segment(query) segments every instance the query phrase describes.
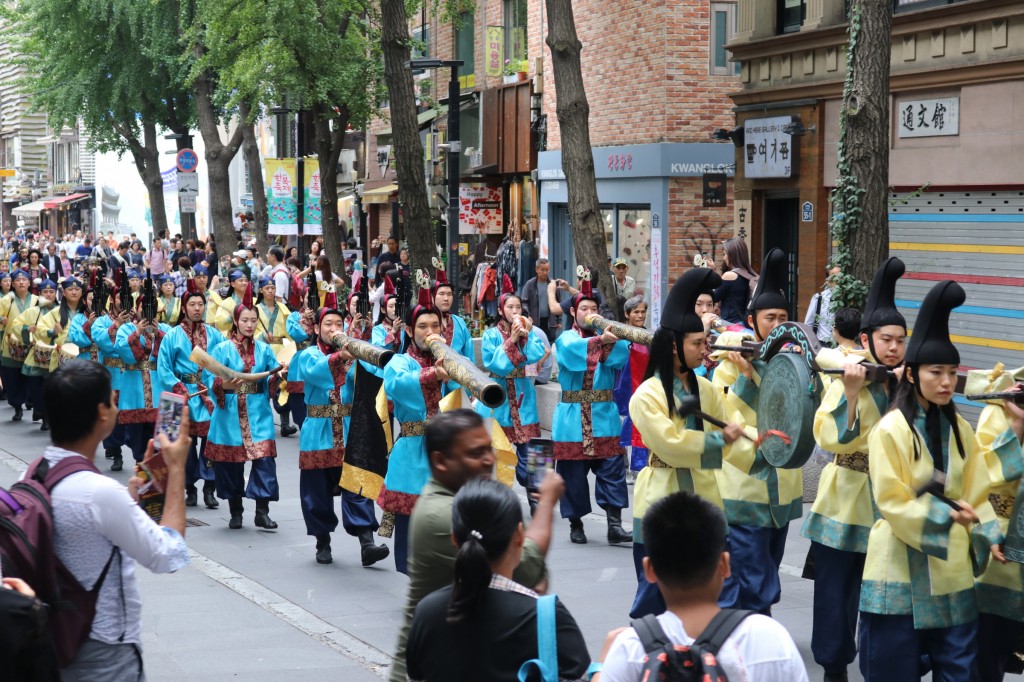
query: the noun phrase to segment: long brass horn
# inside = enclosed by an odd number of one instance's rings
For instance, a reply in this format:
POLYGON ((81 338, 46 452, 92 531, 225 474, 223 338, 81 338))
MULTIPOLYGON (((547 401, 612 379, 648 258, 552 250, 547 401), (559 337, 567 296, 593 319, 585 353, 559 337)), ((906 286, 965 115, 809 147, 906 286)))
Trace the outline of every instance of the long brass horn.
POLYGON ((258 382, 281 371, 283 365, 271 371, 252 373, 245 373, 234 370, 225 366, 216 360, 201 348, 195 347, 188 358, 200 367, 220 378, 229 381, 236 380, 251 383, 258 382))
POLYGON ((357 339, 342 333, 337 333, 332 342, 337 349, 344 349, 351 353, 355 358, 373 365, 379 368, 384 368, 394 355, 394 351, 376 346, 365 341, 357 339))
POLYGON ((440 361, 451 379, 460 385, 488 407, 495 408, 504 403, 507 398, 506 391, 501 385, 494 381, 467 358, 458 353, 442 342, 436 339, 432 339, 428 342, 428 346, 435 359, 440 361))
POLYGON ((610 331, 620 339, 650 347, 653 337, 653 332, 641 327, 637 327, 610 320, 596 314, 591 314, 586 317, 585 321, 586 325, 599 333, 606 331, 610 331))

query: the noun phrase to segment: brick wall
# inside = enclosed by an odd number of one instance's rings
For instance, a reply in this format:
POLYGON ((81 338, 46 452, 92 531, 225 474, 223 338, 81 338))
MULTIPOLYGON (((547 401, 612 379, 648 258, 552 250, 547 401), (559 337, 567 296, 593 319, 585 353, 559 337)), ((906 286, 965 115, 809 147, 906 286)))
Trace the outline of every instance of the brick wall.
POLYGON ((722 261, 722 241, 733 236, 734 230, 731 191, 727 194, 728 202, 725 207, 713 208, 704 208, 702 204, 703 181, 701 177, 671 178, 669 185, 669 198, 670 208, 667 221, 668 251, 666 262, 670 282, 682 274, 685 269, 693 265, 694 254, 705 252, 720 266, 722 261))

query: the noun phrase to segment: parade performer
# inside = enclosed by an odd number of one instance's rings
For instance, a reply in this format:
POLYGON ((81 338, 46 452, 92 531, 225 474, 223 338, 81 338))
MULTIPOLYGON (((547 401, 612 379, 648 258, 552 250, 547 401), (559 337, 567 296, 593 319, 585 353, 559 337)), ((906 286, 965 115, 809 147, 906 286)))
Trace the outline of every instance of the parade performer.
POLYGON ((98 308, 94 304, 95 296, 99 295, 99 284, 102 276, 94 270, 90 275, 91 279, 82 304, 82 315, 74 317, 69 327, 67 335, 67 341, 78 346, 80 352, 79 358, 100 362, 98 347, 94 342, 92 336, 93 324, 98 321, 97 310, 105 310, 111 301, 110 290, 104 281, 103 285, 106 292, 103 308, 98 308))
MULTIPOLYGON (((815 661, 824 668, 826 682, 846 680, 848 666, 857 655, 856 639, 859 596, 869 533, 876 519, 868 477, 868 437, 887 409, 895 383, 865 383, 865 371, 860 361, 867 360, 894 369, 903 364, 908 326, 895 304, 895 285, 906 270, 902 261, 894 257, 884 262, 875 275, 861 319, 860 341, 866 352, 848 352, 845 356, 845 375, 829 384, 814 418, 814 438, 822 449, 836 455, 821 472, 815 500, 801 533, 810 540, 814 569, 814 603, 811 648, 815 661)), ((843 353, 838 350, 827 350, 829 354, 843 353)))
POLYGON ((220 507, 215 492, 215 476, 206 456, 211 416, 214 408, 213 397, 198 365, 189 358, 193 348, 199 348, 210 353, 225 340, 216 327, 208 321, 206 299, 200 288, 200 275, 196 275, 187 281, 179 309, 179 320, 162 341, 158 361, 158 379, 162 391, 172 392, 185 397, 189 407, 191 444, 186 467, 186 506, 198 505, 197 481, 203 480, 203 496, 205 507, 212 509, 220 507))
MULTIPOLYGON (((742 608, 769 614, 771 605, 779 601, 782 593, 778 570, 782 560, 790 521, 802 515, 802 477, 800 469, 775 469, 759 453, 750 470, 746 471, 727 460, 719 473, 719 486, 730 527, 729 548, 732 559, 732 575, 725 582, 720 600, 721 608, 742 608)), ((787 256, 779 249, 774 249, 765 256, 757 286, 749 302, 747 324, 753 330, 756 341, 762 342, 775 327, 788 320, 789 303, 784 292, 788 289, 787 256)), ((756 406, 763 363, 759 360, 749 361, 739 352, 730 352, 715 370, 712 382, 719 389, 728 391, 727 400, 740 414, 746 427, 757 428, 756 406)), ((719 343, 736 345, 740 343, 725 341, 727 332, 719 337, 719 343)))
MULTIPOLYGON (((510 443, 515 445, 517 455, 516 480, 525 488, 529 486, 527 444, 531 438, 540 438, 540 430, 536 394, 532 378, 526 376, 525 367, 529 364, 536 364, 545 355, 545 349, 539 338, 531 332, 533 328, 532 321, 523 315, 521 298, 515 293, 510 279, 506 274, 503 278, 502 293, 498 302, 499 320, 496 326, 484 331, 481 344, 483 363, 493 378, 505 385, 507 400, 493 410, 477 400, 476 411, 483 416, 496 418, 510 443)), ((531 509, 536 505, 536 500, 529 498, 531 509)))
MULTIPOLYGON (((304 396, 304 384, 297 364, 293 361, 288 368, 286 387, 288 395, 287 404, 294 425, 286 428, 282 417, 281 435, 286 437, 295 434, 303 424, 306 416, 306 404, 304 396)), ((296 345, 296 357, 315 342, 314 324, 315 320, 315 310, 305 307, 303 309, 291 312, 286 320, 286 331, 288 336, 296 345)))
MULTIPOLYGON (((111 376, 111 382, 115 397, 119 399, 120 389, 124 363, 114 348, 119 327, 128 322, 132 313, 128 310, 121 310, 121 296, 128 293, 126 276, 122 276, 122 284, 113 286, 110 301, 110 306, 101 317, 93 321, 89 328, 89 336, 97 347, 98 361, 106 367, 111 376)), ((103 442, 106 459, 112 459, 111 471, 121 471, 123 466, 122 449, 127 443, 126 426, 119 422, 103 442)))
POLYGON ((970 426, 957 412, 952 400, 960 357, 949 337, 949 313, 965 301, 965 292, 956 282, 942 281, 929 291, 922 304, 906 352, 906 367, 887 412, 869 436, 869 471, 872 495, 881 516, 870 531, 860 599, 859 658, 861 672, 868 682, 918 680, 922 655, 929 659, 934 680, 973 680, 977 648, 977 612, 971 550, 982 567, 989 555, 1004 562, 999 544, 1004 540, 988 497, 989 483, 984 456, 979 452, 970 426))
POLYGON ((145 306, 144 296, 140 296, 137 301, 134 321, 125 322, 118 327, 113 349, 115 353, 124 364, 119 386, 118 403, 118 423, 125 425, 125 440, 136 462, 142 461, 149 441, 152 437, 158 412, 160 384, 156 379, 157 361, 162 340, 171 328, 146 318, 142 310, 145 306))
POLYGON ((204 323, 211 325, 216 325, 217 317, 222 299, 217 292, 209 288, 209 272, 206 266, 202 264, 197 264, 192 269, 192 281, 195 292, 203 296, 205 301, 204 323))
MULTIPOLYGON (((623 419, 620 442, 623 448, 629 448, 627 456, 628 476, 633 472, 640 472, 647 464, 649 450, 645 445, 629 414, 629 403, 636 390, 644 380, 650 357, 650 348, 638 343, 629 343, 629 359, 620 373, 613 392, 614 398, 623 419)), ((644 328, 647 310, 647 306, 642 295, 637 295, 624 302, 623 307, 629 325, 644 328)))
MULTIPOLYGON (((1020 563, 991 561, 976 583, 978 612, 978 682, 998 682, 1003 680, 1009 660, 1016 651, 1024 631, 1024 583, 1021 578, 1024 568, 1020 563)), ((979 416, 977 432, 978 455, 984 459, 990 482, 989 500, 998 519, 1000 532, 1006 537, 1010 526, 1010 518, 1024 469, 1024 410, 1019 403, 1012 400, 990 400, 979 416)), ((1001 393, 1020 389, 1024 379, 1024 367, 1007 372, 999 362, 992 371, 975 370, 969 371, 965 391, 967 395, 1001 393)), ((1017 533, 1023 531, 1018 524, 1017 533)))
MULTIPOLYGON (((279 489, 276 471, 276 446, 272 413, 267 394, 270 377, 251 382, 238 379, 226 380, 207 371, 203 373, 206 385, 211 387, 215 405, 210 424, 206 456, 213 463, 217 496, 228 500, 230 511, 229 529, 242 528, 243 496, 255 500, 256 509, 254 523, 257 527, 269 530, 277 529, 277 524, 269 516, 269 502, 279 500, 279 489), (247 486, 244 479, 244 463, 252 462, 247 486)), ((233 314, 233 327, 229 339, 215 347, 210 354, 215 361, 236 372, 249 373, 269 372, 280 366, 268 345, 254 338, 258 324, 258 315, 253 303, 251 283, 246 282, 247 288, 233 314)))
POLYGON ((169 274, 165 274, 158 277, 159 291, 158 302, 161 309, 159 317, 159 321, 164 324, 171 326, 178 324, 181 317, 180 308, 180 300, 175 294, 175 283, 173 278, 169 274))
MULTIPOLYGON (((308 535, 316 537, 316 562, 322 564, 332 564, 331 533, 337 528, 338 520, 333 501, 341 477, 352 404, 352 381, 355 363, 353 356, 342 348, 344 318, 341 312, 331 306, 320 309, 314 330, 316 342, 293 359, 305 384, 306 418, 300 434, 299 466, 300 470, 300 501, 308 535)), ((343 527, 347 533, 360 539, 362 566, 369 566, 387 557, 391 550, 385 545, 375 545, 372 534, 378 527, 372 500, 347 490, 341 489, 341 511, 343 527)))
MULTIPOLYGON (((256 337, 268 344, 276 358, 282 352, 287 335, 287 322, 290 312, 284 302, 278 300, 276 294, 277 289, 274 279, 269 277, 260 277, 258 282, 260 298, 257 307, 259 322, 256 337)), ((280 431, 282 436, 292 435, 295 431, 290 423, 291 411, 285 395, 283 405, 281 399, 282 384, 286 384, 285 377, 276 377, 270 381, 270 400, 274 410, 280 417, 280 431)))
MULTIPOLYGON (((37 323, 35 333, 35 341, 41 344, 54 346, 54 350, 50 353, 49 364, 44 373, 37 400, 40 405, 43 401, 43 392, 47 376, 58 368, 59 356, 59 349, 67 340, 70 326, 80 318, 85 320, 82 284, 76 278, 69 276, 62 280, 60 285, 63 296, 59 305, 52 307, 37 323)), ((42 415, 41 431, 49 431, 48 419, 44 411, 42 415)))
POLYGON ((380 315, 376 325, 372 328, 371 341, 374 345, 399 352, 402 338, 402 327, 403 323, 398 308, 399 301, 394 284, 390 276, 385 276, 383 285, 384 289, 383 297, 380 302, 380 315))
POLYGON ((11 333, 16 319, 26 311, 37 305, 38 299, 36 295, 29 293, 30 280, 28 274, 22 270, 17 270, 12 274, 13 292, 0 300, 0 327, 3 331, 2 343, 0 343, 0 370, 8 404, 15 410, 11 420, 17 422, 23 420, 23 406, 27 399, 27 385, 22 373, 22 368, 30 350, 25 341, 11 333))
POLYGON ((450 380, 447 372, 433 357, 428 346, 428 340, 438 339, 444 341, 441 331, 441 313, 432 305, 428 279, 422 271, 417 271, 418 303, 409 313, 405 329, 404 352, 393 357, 384 370, 385 393, 395 398, 394 405, 395 416, 400 424, 400 435, 394 442, 384 483, 377 500, 378 504, 394 520, 389 524, 387 514, 380 533, 385 536, 393 531, 396 569, 401 573, 407 573, 409 516, 421 490, 429 478, 429 465, 423 436, 426 421, 438 413, 443 387, 450 380))
POLYGON ((52 352, 37 344, 38 339, 36 332, 44 315, 55 307, 57 285, 49 279, 44 279, 35 287, 39 294, 36 306, 25 311, 15 318, 11 327, 11 333, 27 346, 28 352, 21 368, 21 373, 24 380, 26 403, 32 405, 32 422, 43 421, 43 425, 48 427, 45 421, 45 412, 43 404, 43 385, 49 370, 52 352))
POLYGON ((562 393, 553 418, 552 436, 557 470, 565 481, 565 492, 560 503, 561 517, 569 519, 571 541, 579 545, 587 542, 581 517, 591 513, 590 490, 587 478, 589 471, 595 474, 595 499, 607 515, 607 536, 609 544, 630 543, 633 535, 621 526, 621 510, 629 504, 622 447, 619 442, 621 423, 612 393, 616 371, 624 366, 629 356, 629 345, 609 331, 599 335, 585 325, 586 316, 598 314, 598 300, 592 290, 589 271, 580 266, 577 271, 581 281, 580 291, 571 298, 570 311, 574 326, 560 334, 555 344, 562 393))
POLYGON ((475 359, 475 354, 471 335, 465 321, 459 316, 450 313, 454 300, 454 285, 448 281, 444 263, 435 257, 432 261, 436 271, 436 278, 432 287, 432 299, 434 307, 441 314, 442 334, 446 343, 456 352, 471 360, 475 359))

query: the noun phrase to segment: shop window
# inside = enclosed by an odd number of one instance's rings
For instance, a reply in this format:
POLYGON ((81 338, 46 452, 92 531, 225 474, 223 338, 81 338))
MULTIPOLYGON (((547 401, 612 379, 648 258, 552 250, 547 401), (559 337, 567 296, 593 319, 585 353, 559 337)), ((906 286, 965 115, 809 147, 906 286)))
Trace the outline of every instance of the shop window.
POLYGON ((455 36, 455 43, 456 49, 455 58, 464 62, 459 71, 460 77, 475 74, 474 12, 461 12, 456 23, 455 36))
POLYGON ((503 26, 504 30, 504 53, 506 59, 514 61, 523 61, 527 59, 527 0, 504 0, 503 26))
MULTIPOLYGON (((460 134, 461 146, 463 150, 471 148, 481 149, 480 132, 481 117, 479 105, 464 107, 460 112, 460 134)), ((460 154, 460 173, 465 173, 473 164, 473 157, 460 154)))
POLYGON ((964 1, 965 0, 893 0, 893 8, 896 13, 912 11, 939 6, 942 6, 964 1))
POLYGON ((612 258, 623 257, 629 266, 629 275, 635 279, 637 293, 650 294, 650 255, 651 233, 650 227, 651 213, 649 206, 628 206, 618 205, 617 210, 617 229, 616 252, 612 258))
POLYGON ((740 63, 729 63, 729 55, 726 49, 726 44, 731 41, 735 33, 737 25, 736 3, 711 3, 710 44, 710 75, 735 75, 739 73, 740 63))
POLYGON ((806 16, 806 0, 777 0, 778 8, 777 33, 782 34, 795 32, 799 31, 806 16))

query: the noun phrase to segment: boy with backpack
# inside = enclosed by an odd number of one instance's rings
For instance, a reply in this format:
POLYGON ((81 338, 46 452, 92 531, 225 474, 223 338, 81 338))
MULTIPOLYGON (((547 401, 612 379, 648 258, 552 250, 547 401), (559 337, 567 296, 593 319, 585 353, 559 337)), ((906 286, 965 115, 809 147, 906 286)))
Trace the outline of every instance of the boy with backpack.
MULTIPOLYGON (((160 449, 168 471, 162 520, 156 524, 137 503, 137 492, 98 472, 93 461, 98 447, 116 426, 118 410, 107 369, 95 362, 82 360, 61 366, 50 376, 43 395, 47 414, 61 416, 51 421, 51 446, 27 470, 22 480, 0 495, 0 548, 4 574, 29 579, 39 598, 49 605, 50 632, 64 679, 77 681, 144 680, 141 647, 141 601, 135 571, 137 562, 156 573, 172 573, 190 562, 185 540, 184 468, 190 444, 187 407, 182 416, 179 439, 172 443, 161 433, 160 449)), ((154 454, 151 441, 146 456, 154 454)))
POLYGON ((620 632, 609 648, 599 671, 590 678, 602 682, 639 682, 643 680, 691 681, 716 680, 770 682, 805 682, 809 679, 799 652, 786 628, 769 617, 748 611, 720 610, 716 602, 724 581, 730 574, 729 554, 725 551, 726 521, 722 511, 705 499, 688 492, 672 493, 651 506, 643 519, 643 534, 647 556, 642 560, 646 579, 658 586, 669 608, 664 614, 634 620, 631 627, 620 632))

